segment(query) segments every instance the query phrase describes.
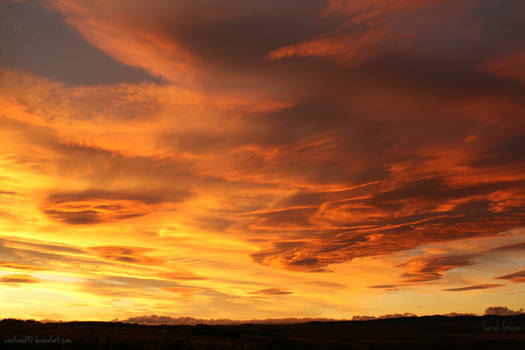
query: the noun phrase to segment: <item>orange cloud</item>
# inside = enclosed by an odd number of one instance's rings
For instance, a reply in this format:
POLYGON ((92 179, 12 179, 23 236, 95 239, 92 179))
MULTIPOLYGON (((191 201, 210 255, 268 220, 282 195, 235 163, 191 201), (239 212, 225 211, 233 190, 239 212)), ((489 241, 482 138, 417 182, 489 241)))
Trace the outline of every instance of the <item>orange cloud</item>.
POLYGON ((191 296, 196 293, 200 291, 202 289, 196 288, 190 288, 172 287, 168 287, 163 289, 166 291, 172 293, 181 295, 183 297, 187 297, 191 296))
POLYGON ((513 273, 497 277, 495 278, 499 279, 503 279, 518 283, 522 283, 525 282, 525 270, 521 270, 523 271, 518 271, 513 273))
POLYGON ((87 249, 92 252, 98 256, 105 259, 124 263, 128 263, 144 265, 159 265, 164 262, 160 259, 159 259, 145 255, 145 253, 149 252, 153 249, 134 247, 106 246, 102 246, 98 247, 91 247, 87 249))
MULTIPOLYGON (((399 287, 409 287, 418 284, 424 284, 443 283, 448 271, 472 266, 484 262, 497 260, 499 256, 506 255, 509 257, 513 253, 519 253, 524 247, 523 242, 501 245, 486 249, 469 249, 469 254, 456 254, 421 256, 413 258, 395 267, 402 268, 407 272, 402 273, 399 280, 392 284, 378 285, 369 286, 369 288, 395 290, 399 287)), ((484 289, 483 286, 493 286, 490 284, 484 284, 471 286, 446 289, 448 291, 457 291, 475 289, 484 289)), ((507 276, 496 277, 500 279, 508 279, 519 278, 519 271, 516 277, 511 274, 507 276)), ((503 285, 493 285, 497 287, 503 285)), ((472 243, 476 241, 471 239, 472 243)))
MULTIPOLYGON (((345 317, 361 310, 379 315, 419 307, 418 312, 443 312, 440 308, 459 299, 441 289, 478 288, 486 278, 520 281, 520 276, 504 275, 519 265, 523 238, 502 235, 525 226, 524 89, 517 64, 523 44, 522 7, 518 1, 410 1, 406 0, 269 2, 229 0, 220 2, 109 0, 103 6, 88 0, 50 0, 12 5, 19 13, 34 13, 34 25, 47 34, 38 41, 41 51, 23 35, 15 36, 23 50, 0 71, 0 219, 0 252, 4 269, 38 272, 39 288, 27 288, 24 300, 8 307, 25 318, 37 303, 46 307, 41 313, 58 312, 79 319, 129 317, 155 311, 209 317, 286 317, 309 310, 309 316, 345 317), (134 80, 86 85, 58 80, 74 71, 97 71, 87 60, 56 68, 65 74, 37 76, 51 62, 44 52, 61 52, 52 23, 81 33, 70 39, 111 61, 99 74, 124 64, 160 77, 148 82, 130 83, 134 80), (287 310, 275 300, 271 296, 286 295, 287 310), (493 238, 509 244, 480 245, 493 238), (48 301, 59 290, 61 303, 48 301)), ((516 306, 523 284, 510 284, 486 294, 508 297, 516 306)), ((469 292, 471 312, 487 301, 469 292)), ((12 301, 14 288, 0 290, 12 301)))
POLYGON ((145 215, 147 212, 146 208, 140 208, 142 203, 137 201, 123 200, 115 200, 93 199, 89 199, 80 201, 71 200, 58 203, 46 203, 43 208, 44 212, 51 217, 69 224, 94 224, 104 222, 108 222, 145 215))
POLYGON ((419 277, 434 276, 438 278, 441 276, 441 273, 455 268, 466 266, 473 265, 475 262, 472 256, 463 256, 451 256, 431 257, 427 258, 423 257, 413 259, 398 266, 406 268, 410 273, 404 277, 412 277, 416 276, 419 277))
POLYGON ((485 64, 484 67, 487 71, 491 72, 499 76, 511 79, 523 83, 525 82, 525 64, 523 63, 525 60, 525 51, 521 50, 522 51, 512 51, 485 64))
POLYGON ((165 200, 162 196, 157 195, 153 193, 143 194, 123 191, 119 192, 97 191, 95 190, 76 193, 56 193, 47 198, 41 207, 42 211, 50 217, 68 224, 94 224, 106 222, 110 222, 132 218, 145 215, 152 211, 155 205, 165 200))
POLYGON ((21 274, 14 274, 10 275, 5 275, 1 277, 0 278, 0 282, 2 283, 17 284, 21 283, 22 284, 35 283, 39 282, 38 280, 29 275, 21 274))
POLYGON ((45 270, 47 269, 39 266, 37 266, 29 265, 16 263, 14 262, 0 262, 0 267, 9 269, 22 270, 45 270))
POLYGON ((502 286, 504 285, 498 284, 481 284, 479 285, 473 285, 464 287, 452 288, 442 289, 445 291, 468 291, 473 290, 486 289, 498 287, 502 286))
POLYGON ((207 278, 203 277, 193 273, 185 271, 179 271, 177 272, 168 272, 158 273, 156 276, 170 280, 202 280, 207 278))
POLYGON ((286 295, 294 293, 285 289, 279 288, 267 288, 269 289, 264 289, 252 292, 248 293, 250 294, 255 295, 286 295))
POLYGON ((305 43, 288 46, 280 48, 271 52, 267 55, 267 59, 274 60, 297 57, 302 58, 312 56, 317 56, 321 57, 326 56, 331 57, 335 56, 339 60, 345 64, 358 64, 363 63, 365 59, 372 55, 374 48, 386 39, 387 32, 382 30, 372 30, 362 34, 352 34, 316 39, 305 43))

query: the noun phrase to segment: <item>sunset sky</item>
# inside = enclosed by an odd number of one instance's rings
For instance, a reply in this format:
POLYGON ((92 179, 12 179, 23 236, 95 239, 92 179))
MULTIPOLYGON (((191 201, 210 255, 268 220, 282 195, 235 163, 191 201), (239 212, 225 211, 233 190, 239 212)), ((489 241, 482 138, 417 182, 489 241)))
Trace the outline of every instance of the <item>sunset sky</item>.
POLYGON ((488 306, 525 307, 525 6, 524 0, 2 0, 0 7, 0 317, 63 320, 111 320, 155 314, 176 317, 251 319, 294 317, 351 318, 355 315, 378 315, 408 312, 419 314, 482 313, 488 306))

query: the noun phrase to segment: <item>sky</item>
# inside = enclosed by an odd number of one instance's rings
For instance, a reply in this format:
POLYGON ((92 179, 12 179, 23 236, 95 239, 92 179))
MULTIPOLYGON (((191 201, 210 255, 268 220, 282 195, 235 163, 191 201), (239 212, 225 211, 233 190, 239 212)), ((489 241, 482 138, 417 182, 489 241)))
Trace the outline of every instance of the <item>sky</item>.
POLYGON ((0 317, 63 320, 108 320, 145 316, 245 319, 303 317, 347 319, 356 315, 478 313, 490 306, 525 308, 525 3, 521 0, 223 0, 5 0, 0 3, 0 317))

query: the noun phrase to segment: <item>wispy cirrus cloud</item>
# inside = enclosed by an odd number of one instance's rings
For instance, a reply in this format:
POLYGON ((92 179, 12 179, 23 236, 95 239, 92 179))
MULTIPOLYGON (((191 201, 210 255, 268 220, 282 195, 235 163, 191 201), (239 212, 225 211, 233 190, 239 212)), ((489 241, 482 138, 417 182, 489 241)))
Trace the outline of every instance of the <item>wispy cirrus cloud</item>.
POLYGON ((38 280, 29 275, 23 274, 14 274, 10 275, 5 275, 1 277, 0 278, 0 283, 15 284, 20 284, 35 283, 39 282, 38 280))
POLYGON ((165 200, 162 196, 156 196, 152 193, 144 194, 137 194, 126 192, 86 191, 79 193, 57 193, 50 195, 42 206, 42 211, 51 218, 62 221, 68 224, 94 224, 122 220, 141 216, 147 214, 153 210, 152 206, 165 200))
POLYGON ((495 278, 500 279, 507 280, 513 282, 520 283, 525 282, 525 270, 521 270, 523 271, 519 271, 505 275, 497 277, 495 278))
MULTIPOLYGON (((442 283, 444 279, 449 271, 466 267, 470 267, 485 262, 490 261, 509 253, 516 253, 518 256, 524 248, 523 242, 501 245, 482 250, 472 251, 467 254, 423 256, 413 258, 395 267, 402 268, 406 271, 399 276, 400 278, 396 283, 383 285, 373 285, 369 288, 384 289, 389 289, 412 286, 416 284, 435 283, 442 283)), ((479 286, 492 286, 490 288, 503 285, 486 283, 471 286, 445 289, 447 291, 456 291, 476 289, 484 289, 479 286)), ((519 272, 517 272, 515 277, 511 274, 496 278, 512 280, 515 278, 519 281, 519 272)))
POLYGON ((445 291, 467 291, 474 290, 487 289, 499 287, 504 286, 500 284, 481 284, 479 285, 473 285, 462 287, 455 288, 451 288, 443 289, 445 291))
POLYGON ((279 288, 268 288, 266 289, 259 290, 257 291, 251 292, 248 294, 257 295, 267 296, 280 295, 286 295, 294 293, 290 291, 285 289, 279 288))
POLYGON ((24 270, 31 270, 36 271, 41 270, 45 270, 47 269, 39 266, 38 266, 22 264, 11 262, 3 261, 5 262, 0 262, 0 267, 4 269, 24 270))
POLYGON ((120 262, 147 265, 155 265, 162 264, 162 260, 154 257, 147 256, 147 253, 153 249, 151 249, 136 247, 107 246, 106 246, 101 246, 97 247, 90 247, 87 249, 100 257, 108 260, 112 260, 120 262))

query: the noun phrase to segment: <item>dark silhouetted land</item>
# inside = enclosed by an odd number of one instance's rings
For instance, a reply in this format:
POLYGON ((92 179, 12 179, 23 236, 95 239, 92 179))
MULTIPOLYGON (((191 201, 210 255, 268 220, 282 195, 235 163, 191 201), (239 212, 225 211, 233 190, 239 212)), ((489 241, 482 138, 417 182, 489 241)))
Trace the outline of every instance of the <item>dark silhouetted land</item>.
POLYGON ((1 349, 25 349, 29 348, 48 349, 201 349, 292 349, 503 349, 525 349, 525 314, 515 316, 462 316, 454 317, 436 316, 414 317, 365 321, 315 322, 299 324, 267 325, 249 324, 225 326, 209 325, 183 326, 156 326, 110 322, 88 322, 42 323, 36 321, 4 320, 0 322, 1 349))

